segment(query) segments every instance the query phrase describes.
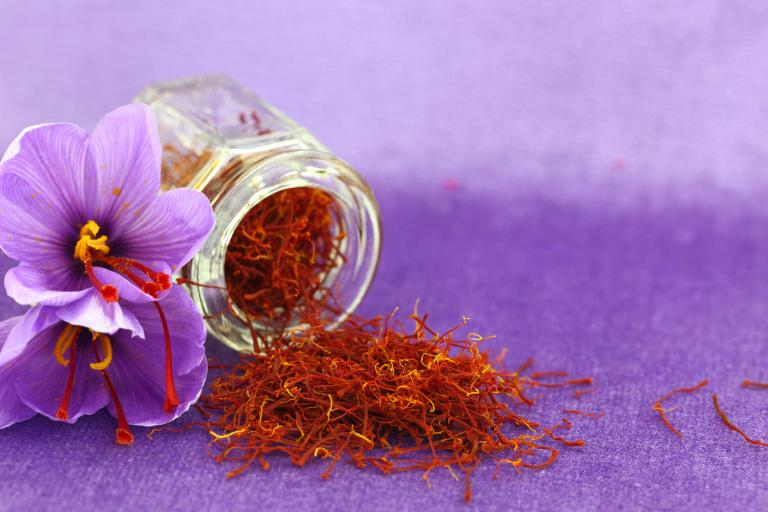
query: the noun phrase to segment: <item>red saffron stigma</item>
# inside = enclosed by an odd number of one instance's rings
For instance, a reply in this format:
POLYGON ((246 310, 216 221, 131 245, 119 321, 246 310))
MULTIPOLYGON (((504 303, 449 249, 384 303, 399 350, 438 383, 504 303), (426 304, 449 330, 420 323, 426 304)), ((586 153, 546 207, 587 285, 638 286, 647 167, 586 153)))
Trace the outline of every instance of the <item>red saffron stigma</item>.
POLYGON ((180 404, 175 386, 173 375, 172 346, 169 328, 165 314, 161 306, 157 302, 153 302, 158 313, 163 329, 165 344, 165 350, 166 356, 165 360, 166 394, 166 398, 164 408, 166 412, 170 412, 180 404))
POLYGON ((101 287, 100 292, 106 303, 117 302, 118 300, 118 291, 116 287, 112 285, 105 285, 101 287))
POLYGON ((166 290, 171 288, 172 283, 170 275, 162 273, 157 275, 156 281, 160 286, 162 290, 166 290))
POLYGON ((156 298, 160 291, 169 289, 171 286, 171 279, 168 274, 157 272, 145 265, 130 258, 126 258, 107 256, 96 254, 94 260, 105 264, 127 278, 136 285, 144 292, 156 298), (144 274, 144 279, 137 274, 132 270, 136 270, 144 274))
POLYGON ((601 411, 597 413, 592 413, 574 409, 563 409, 563 413, 577 415, 593 418, 601 418, 605 416, 605 411, 601 411))
POLYGON ((69 419, 68 410, 71 393, 74 382, 76 362, 75 362, 77 342, 79 335, 79 331, 72 340, 69 352, 68 375, 63 398, 59 407, 56 413, 56 417, 65 421, 69 419))
POLYGON ((108 284, 103 284, 95 275, 93 271, 92 261, 89 256, 84 262, 85 267, 85 271, 90 281, 92 282, 93 286, 99 290, 102 297, 107 303, 116 302, 118 299, 118 291, 115 286, 108 284))
MULTIPOLYGON (((116 444, 126 446, 131 445, 134 439, 127 421, 123 407, 120 401, 115 388, 106 370, 99 370, 105 381, 111 399, 114 405, 117 418, 116 439, 116 444)), ((99 353, 97 341, 94 337, 93 344, 94 353, 97 363, 102 361, 99 353)))
POLYGON ((713 405, 716 412, 726 427, 740 434, 745 441, 751 444, 759 446, 768 447, 768 443, 761 440, 751 438, 739 427, 733 423, 727 415, 721 408, 718 399, 716 392, 712 396, 713 405))
POLYGON ((691 387, 687 388, 675 388, 664 395, 655 402, 652 409, 659 414, 663 424, 679 438, 683 439, 682 433, 673 425, 669 421, 666 415, 667 410, 662 407, 662 402, 679 393, 691 393, 705 387, 708 383, 708 378, 691 387))
POLYGON ((153 297, 157 297, 158 293, 163 289, 158 283, 152 282, 146 282, 141 285, 142 291, 153 297))
POLYGON ((746 379, 742 382, 741 386, 745 388, 758 389, 768 389, 768 383, 754 381, 748 380, 750 379, 746 379))

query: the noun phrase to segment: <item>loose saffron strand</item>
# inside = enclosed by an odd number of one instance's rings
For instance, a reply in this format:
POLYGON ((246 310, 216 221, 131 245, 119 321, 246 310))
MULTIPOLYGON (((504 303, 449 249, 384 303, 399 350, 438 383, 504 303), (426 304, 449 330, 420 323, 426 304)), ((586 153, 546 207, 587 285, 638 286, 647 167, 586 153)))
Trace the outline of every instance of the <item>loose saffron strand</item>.
POLYGON ((747 379, 742 382, 741 386, 745 388, 760 389, 768 389, 768 383, 752 381, 747 379))
POLYGON ((180 404, 177 393, 173 376, 172 346, 169 328, 163 308, 156 302, 152 302, 157 311, 162 325, 165 343, 165 369, 166 391, 166 398, 164 406, 165 411, 169 412, 180 404))
MULTIPOLYGON (((99 370, 104 380, 114 406, 117 419, 116 438, 116 443, 120 445, 131 445, 134 439, 127 421, 123 407, 120 401, 115 388, 106 370, 99 370)), ((92 342, 94 354, 97 364, 102 361, 99 353, 98 346, 95 337, 92 342)))
POLYGON ((573 397, 579 399, 584 396, 590 394, 596 393, 596 389, 592 388, 588 389, 582 390, 577 390, 573 392, 573 397))
POLYGON ((720 407, 717 395, 716 393, 712 395, 713 406, 716 412, 726 427, 736 432, 742 436, 744 440, 753 445, 768 447, 768 443, 764 441, 751 438, 740 428, 733 423, 727 415, 720 407))
POLYGON ((709 383, 708 378, 691 387, 687 388, 675 388, 664 395, 655 402, 652 409, 658 413, 663 424, 679 438, 683 440, 683 435, 668 419, 666 415, 667 410, 662 407, 662 402, 679 393, 691 393, 704 387, 709 383))
POLYGON ((598 413, 593 413, 585 412, 580 410, 572 409, 563 409, 564 413, 583 416, 593 418, 601 418, 605 416, 605 412, 601 411, 598 413))

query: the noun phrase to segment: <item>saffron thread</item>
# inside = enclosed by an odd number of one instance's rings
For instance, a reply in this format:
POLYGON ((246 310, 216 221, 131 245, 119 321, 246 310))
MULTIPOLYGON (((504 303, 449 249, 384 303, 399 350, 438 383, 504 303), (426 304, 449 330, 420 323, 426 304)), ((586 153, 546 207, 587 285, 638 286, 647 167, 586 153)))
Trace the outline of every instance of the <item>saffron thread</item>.
POLYGON ((754 445, 768 447, 768 443, 764 441, 751 438, 739 427, 733 423, 725 412, 720 408, 718 397, 716 393, 712 393, 712 399, 713 405, 716 412, 726 427, 738 433, 747 442, 754 445))
POLYGON ((659 414, 660 417, 663 424, 679 438, 683 440, 683 435, 668 419, 666 413, 671 411, 662 407, 662 403, 676 394, 683 393, 692 393, 706 386, 710 382, 706 379, 692 387, 686 388, 675 388, 664 395, 655 402, 652 409, 659 414))

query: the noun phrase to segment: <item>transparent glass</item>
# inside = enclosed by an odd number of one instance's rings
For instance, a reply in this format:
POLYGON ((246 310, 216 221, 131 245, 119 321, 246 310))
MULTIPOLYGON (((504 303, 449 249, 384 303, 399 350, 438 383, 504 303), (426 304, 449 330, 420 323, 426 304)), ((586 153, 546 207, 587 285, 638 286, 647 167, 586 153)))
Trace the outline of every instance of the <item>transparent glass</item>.
MULTIPOLYGON (((189 291, 206 319, 209 332, 231 348, 242 351, 253 350, 253 338, 248 326, 228 307, 225 272, 225 256, 232 236, 241 221, 253 207, 270 195, 292 188, 310 187, 322 190, 335 199, 340 209, 337 230, 347 233, 342 250, 348 261, 323 277, 324 285, 332 290, 340 308, 337 312, 327 312, 330 329, 344 321, 358 306, 370 286, 378 263, 381 243, 380 215, 375 198, 363 178, 345 162, 335 157, 306 130, 229 77, 215 75, 150 85, 135 99, 152 107, 157 116, 163 150, 163 188, 190 187, 202 191, 210 198, 216 217, 215 227, 200 252, 183 271, 184 276, 207 287, 190 286, 189 291)), ((267 338, 277 330, 277 326, 253 321, 252 326, 267 338)), ((302 327, 295 323, 288 330, 302 327)))

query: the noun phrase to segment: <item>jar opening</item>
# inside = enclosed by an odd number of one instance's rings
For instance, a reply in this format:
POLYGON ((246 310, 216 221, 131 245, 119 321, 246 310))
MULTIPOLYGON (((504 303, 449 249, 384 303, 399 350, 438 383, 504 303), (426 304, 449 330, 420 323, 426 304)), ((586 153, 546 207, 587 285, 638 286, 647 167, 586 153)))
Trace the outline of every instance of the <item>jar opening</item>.
POLYGON ((255 205, 239 223, 228 244, 225 259, 225 279, 233 313, 245 324, 257 323, 260 328, 276 335, 296 324, 307 320, 339 315, 343 309, 337 298, 340 292, 334 289, 334 277, 338 276, 348 259, 345 255, 347 234, 340 205, 330 194, 320 189, 305 186, 285 189, 268 196, 255 205))

